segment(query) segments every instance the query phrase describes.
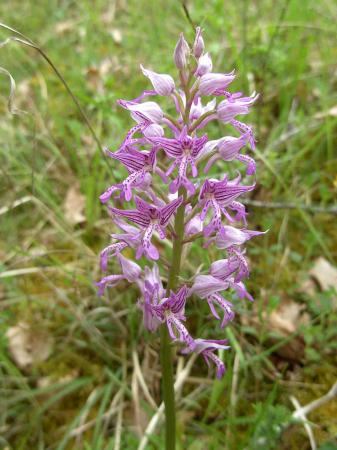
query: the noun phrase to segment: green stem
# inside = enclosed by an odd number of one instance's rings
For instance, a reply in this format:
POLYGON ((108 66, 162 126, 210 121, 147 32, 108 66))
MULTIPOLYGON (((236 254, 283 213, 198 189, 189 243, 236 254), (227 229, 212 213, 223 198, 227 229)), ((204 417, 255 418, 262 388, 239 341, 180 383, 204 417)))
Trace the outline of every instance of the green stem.
MULTIPOLYGON (((176 434, 175 401, 174 388, 173 369, 172 352, 167 327, 164 323, 161 327, 161 353, 162 379, 163 399, 165 407, 165 450, 175 450, 176 434)), ((177 282, 180 269, 184 235, 184 225, 185 203, 184 201, 177 211, 174 228, 175 234, 173 245, 171 265, 168 280, 166 296, 169 296, 169 292, 177 287, 177 282)), ((179 195, 183 195, 185 201, 186 192, 184 188, 179 188, 179 195)))

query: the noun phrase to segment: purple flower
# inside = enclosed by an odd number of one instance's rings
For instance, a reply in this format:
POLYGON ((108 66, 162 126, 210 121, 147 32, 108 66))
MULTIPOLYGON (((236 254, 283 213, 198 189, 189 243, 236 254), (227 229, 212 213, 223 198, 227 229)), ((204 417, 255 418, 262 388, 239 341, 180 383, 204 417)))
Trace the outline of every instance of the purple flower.
POLYGON ((106 287, 114 287, 118 285, 120 281, 125 279, 124 275, 119 274, 121 275, 109 275, 105 277, 103 277, 100 281, 95 284, 98 288, 98 296, 102 296, 104 293, 106 287))
MULTIPOLYGON (((107 150, 105 151, 108 156, 119 161, 129 170, 130 174, 122 183, 121 188, 126 201, 130 201, 132 198, 132 187, 139 186, 143 183, 147 173, 155 171, 156 155, 156 148, 152 148, 151 152, 141 152, 130 148, 126 151, 121 151, 114 153, 107 150)), ((107 199, 115 190, 115 186, 111 187, 101 195, 101 200, 107 201, 107 199)))
POLYGON ((119 100, 119 104, 124 108, 131 112, 131 117, 137 122, 143 124, 159 124, 162 122, 164 115, 162 110, 158 104, 154 102, 135 103, 129 101, 119 100))
POLYGON ((227 161, 231 161, 235 159, 244 163, 247 167, 246 171, 247 175, 251 175, 255 173, 256 169, 256 165, 254 159, 246 155, 242 155, 238 152, 246 145, 248 139, 248 135, 242 135, 238 137, 227 136, 217 140, 207 142, 204 148, 203 155, 212 152, 215 147, 217 149, 217 153, 210 157, 205 167, 205 172, 206 174, 216 160, 221 159, 227 161))
POLYGON ((173 79, 170 75, 164 74, 159 74, 150 70, 146 69, 141 65, 141 69, 144 75, 149 78, 151 82, 156 93, 162 96, 167 96, 171 94, 174 90, 175 88, 175 84, 173 79))
POLYGON ((161 239, 164 239, 166 235, 165 229, 168 224, 170 219, 182 202, 184 198, 180 197, 161 208, 149 204, 139 197, 136 197, 136 210, 122 210, 115 208, 109 207, 110 212, 120 217, 123 217, 140 226, 144 231, 141 245, 138 248, 136 256, 137 259, 141 257, 144 252, 150 259, 158 260, 159 256, 159 253, 155 246, 151 243, 151 239, 154 232, 157 231, 161 239))
POLYGON ((210 72, 211 72, 213 66, 212 61, 208 53, 205 54, 199 58, 197 69, 195 73, 196 76, 201 77, 210 72))
POLYGON ((190 56, 190 49, 184 37, 183 33, 181 33, 178 41, 174 51, 174 60, 176 67, 180 70, 182 70, 186 68, 189 56, 190 56))
POLYGON ((236 99, 230 100, 232 99, 227 99, 220 102, 217 107, 217 115, 218 119, 224 123, 228 123, 238 115, 245 115, 249 113, 249 107, 257 100, 258 96, 254 93, 249 97, 243 97, 236 99))
POLYGON ((194 353, 202 355, 208 365, 215 364, 217 378, 222 377, 226 367, 216 351, 229 349, 227 340, 194 339, 186 328, 185 305, 189 295, 194 294, 207 301, 211 313, 223 327, 233 320, 234 313, 230 295, 253 301, 243 282, 250 275, 244 247, 245 242, 262 232, 236 228, 230 225, 242 220, 246 227, 246 208, 237 198, 255 188, 255 182, 241 184, 241 174, 231 181, 225 173, 221 180, 207 179, 200 183, 197 165, 203 163, 205 174, 219 160, 230 162, 235 160, 245 164, 248 177, 256 173, 255 159, 243 153, 248 143, 253 150, 255 143, 252 127, 236 119, 236 116, 246 115, 258 96, 245 97, 241 92, 230 92, 226 90, 235 77, 234 71, 227 73, 212 73, 213 66, 211 56, 206 51, 200 27, 197 27, 192 51, 182 33, 174 49, 174 62, 179 71, 179 86, 169 74, 155 72, 140 66, 143 73, 151 82, 153 89, 144 91, 133 100, 118 100, 119 105, 128 111, 135 122, 116 151, 104 151, 117 163, 121 163, 128 172, 123 181, 111 185, 100 197, 102 203, 119 201, 122 207, 107 206, 113 223, 119 228, 111 236, 113 242, 101 251, 100 264, 103 272, 107 272, 109 259, 115 257, 121 268, 121 274, 107 274, 97 283, 99 295, 103 295, 106 287, 113 287, 122 282, 134 283, 139 289, 138 307, 142 311, 144 327, 153 333, 163 326, 167 328, 171 340, 184 345, 182 353, 194 353), (185 275, 175 272, 178 264, 184 269, 183 257, 187 257, 192 242, 199 242, 204 249, 213 246, 226 252, 226 256, 211 263, 208 273, 193 275, 191 288, 177 284, 185 275), (213 120, 231 125, 236 131, 237 136, 225 136, 209 141, 202 129, 213 120), (177 114, 165 114, 160 105, 151 99, 157 95, 167 97, 177 114), (154 233, 162 240, 169 239, 165 256, 161 255, 153 240, 154 233), (152 264, 142 269, 136 262, 142 255, 152 264), (133 200, 136 206, 123 209, 124 204, 133 200), (166 253, 171 253, 171 267, 166 260, 166 253), (165 289, 159 271, 164 271, 165 289), (206 101, 203 96, 214 96, 206 101))
MULTIPOLYGON (((230 348, 227 344, 228 344, 228 340, 216 340, 194 339, 195 347, 193 351, 198 354, 201 354, 205 360, 209 368, 211 360, 215 364, 216 368, 216 375, 218 379, 222 378, 226 370, 225 366, 222 360, 218 356, 214 354, 214 351, 219 350, 226 350, 230 348)), ((188 347, 184 349, 183 348, 182 353, 186 354, 191 352, 191 349, 188 347)))
POLYGON ((141 273, 141 268, 134 262, 126 258, 119 253, 115 253, 122 269, 122 274, 116 275, 110 275, 103 277, 100 281, 95 284, 99 288, 98 293, 99 296, 102 296, 104 292, 106 287, 114 287, 122 280, 126 280, 131 283, 136 281, 139 277, 141 273))
MULTIPOLYGON (((219 91, 223 91, 235 78, 234 72, 233 70, 230 74, 212 73, 206 73, 200 77, 199 94, 201 95, 206 95, 206 96, 215 94, 219 91)), ((218 114, 219 116, 219 111, 218 114)))
POLYGON ((210 274, 218 279, 224 280, 228 281, 229 277, 233 277, 236 273, 234 281, 239 282, 244 278, 249 277, 249 269, 248 264, 242 252, 238 248, 234 247, 228 247, 227 250, 229 254, 229 258, 216 261, 211 264, 210 270, 210 274))
POLYGON ((195 192, 194 184, 188 180, 187 173, 188 164, 191 166, 192 176, 196 177, 198 173, 196 163, 198 156, 207 140, 207 136, 206 135, 199 138, 193 138, 187 135, 187 130, 185 126, 177 139, 164 138, 153 138, 152 141, 159 148, 163 148, 165 152, 169 157, 174 159, 174 161, 169 168, 166 173, 167 176, 171 175, 177 165, 178 167, 178 177, 171 183, 169 188, 171 193, 177 192, 180 186, 183 185, 191 195, 195 192))
POLYGON ((113 257, 120 253, 124 248, 128 247, 128 244, 125 242, 119 242, 110 245, 103 249, 100 254, 100 266, 102 271, 105 272, 107 271, 108 263, 108 259, 109 257, 113 257))
POLYGON ((194 282, 190 292, 197 294, 201 299, 206 298, 211 311, 213 315, 216 319, 220 320, 220 317, 217 312, 214 305, 215 303, 222 310, 224 314, 221 324, 221 329, 230 321, 234 319, 234 313, 232 309, 232 304, 218 293, 229 288, 229 283, 219 278, 217 278, 211 275, 197 275, 194 282))
POLYGON ((244 193, 254 189, 255 185, 247 186, 239 185, 238 182, 240 178, 235 180, 228 181, 226 176, 223 181, 210 180, 206 180, 201 189, 200 194, 200 199, 204 205, 201 214, 201 220, 205 220, 209 207, 213 210, 211 222, 204 229, 205 236, 208 236, 216 231, 222 233, 223 233, 223 226, 221 220, 222 213, 231 222, 234 220, 245 220, 245 210, 244 205, 234 201, 237 197, 244 193), (232 218, 227 211, 227 207, 238 212, 234 218, 232 218))
POLYGON ((164 298, 165 292, 163 288, 159 273, 159 269, 155 262, 152 269, 146 266, 144 270, 144 281, 139 279, 138 284, 142 293, 142 297, 138 301, 138 306, 143 312, 143 320, 145 328, 152 332, 156 331, 159 326, 162 322, 155 313, 154 307, 158 306, 163 298, 164 298))
POLYGON ((153 306, 154 313, 162 323, 166 323, 170 336, 173 341, 179 341, 183 343, 192 350, 194 349, 195 345, 194 339, 190 335, 186 328, 181 322, 186 320, 184 313, 185 305, 188 294, 188 289, 186 286, 182 286, 177 293, 171 292, 169 298, 164 298, 158 306, 153 306))
POLYGON ((200 58, 203 53, 204 49, 204 43, 203 38, 201 33, 201 29, 202 28, 198 27, 196 29, 196 35, 195 40, 193 46, 193 53, 196 58, 200 58))
POLYGON ((225 225, 222 230, 222 234, 218 233, 215 238, 211 238, 205 246, 209 246, 210 242, 214 242, 218 249, 226 249, 234 245, 240 245, 244 244, 248 240, 249 240, 253 237, 259 235, 267 233, 265 232, 254 231, 252 230, 240 229, 230 226, 225 225))

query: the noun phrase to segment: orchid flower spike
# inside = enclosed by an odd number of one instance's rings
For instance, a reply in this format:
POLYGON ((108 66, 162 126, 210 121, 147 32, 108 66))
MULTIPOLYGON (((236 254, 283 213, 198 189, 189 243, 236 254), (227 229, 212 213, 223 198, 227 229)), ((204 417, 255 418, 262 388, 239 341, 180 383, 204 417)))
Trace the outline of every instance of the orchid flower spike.
POLYGON ((213 72, 212 56, 206 50, 201 28, 197 27, 191 49, 182 32, 174 49, 173 59, 178 73, 178 82, 169 74, 153 71, 141 65, 145 90, 132 100, 119 100, 118 104, 130 113, 133 122, 123 141, 112 150, 105 148, 105 153, 115 165, 120 164, 123 170, 114 172, 119 175, 100 196, 101 202, 106 205, 114 227, 111 237, 112 241, 100 253, 100 265, 103 275, 97 286, 99 295, 121 283, 133 285, 139 291, 137 305, 143 316, 143 327, 151 333, 157 333, 161 327, 165 347, 170 341, 180 347, 181 353, 201 355, 209 367, 213 365, 218 379, 225 373, 225 365, 222 359, 223 351, 229 349, 226 339, 210 339, 214 327, 205 328, 205 337, 193 337, 188 328, 188 317, 198 303, 207 303, 210 315, 220 324, 221 330, 234 320, 237 302, 254 300, 244 284, 250 273, 245 247, 248 241, 264 232, 247 229, 247 214, 242 197, 256 187, 256 163, 251 152, 256 146, 253 128, 237 118, 247 115, 258 98, 255 93, 249 96, 228 90, 236 75, 234 70, 227 72, 213 72), (204 270, 202 262, 196 260, 197 252, 189 256, 189 251, 199 244, 204 249, 220 250, 221 258, 214 261, 204 270), (227 125, 230 134, 209 139, 205 129, 212 120, 227 125), (211 171, 219 174, 222 160, 234 167, 239 173, 234 179, 225 173, 217 177, 206 175, 211 171), (162 108, 163 96, 165 103, 172 102, 172 107, 167 114, 162 108))

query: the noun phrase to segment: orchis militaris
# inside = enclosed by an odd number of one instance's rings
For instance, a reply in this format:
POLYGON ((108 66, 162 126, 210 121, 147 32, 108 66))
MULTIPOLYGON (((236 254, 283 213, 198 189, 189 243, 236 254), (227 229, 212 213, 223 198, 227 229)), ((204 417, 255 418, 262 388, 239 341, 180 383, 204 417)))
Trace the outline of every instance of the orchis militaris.
POLYGON ((109 258, 117 257, 123 273, 104 276, 98 284, 100 295, 109 286, 114 286, 122 280, 136 284, 140 291, 138 306, 142 311, 144 327, 152 332, 162 329, 164 396, 166 409, 169 403, 168 391, 173 387, 165 387, 167 363, 172 364, 168 339, 181 346, 181 352, 201 354, 209 366, 214 363, 217 377, 221 378, 226 371, 221 352, 229 348, 225 340, 212 340, 192 337, 185 325, 185 305, 190 310, 188 298, 193 295, 206 300, 214 317, 219 320, 221 329, 233 319, 235 306, 228 298, 232 289, 240 299, 253 300, 242 281, 250 275, 243 247, 245 242, 261 232, 246 230, 246 208, 237 198, 255 188, 255 160, 243 152, 248 145, 254 151, 255 141, 251 127, 238 120, 237 116, 246 115, 258 96, 254 94, 246 98, 240 92, 230 93, 227 89, 235 77, 234 71, 227 73, 213 73, 211 56, 204 52, 204 40, 198 27, 192 50, 181 33, 174 52, 174 61, 179 73, 179 87, 170 75, 157 73, 141 66, 141 71, 153 86, 134 99, 118 101, 136 123, 129 131, 119 148, 114 151, 106 149, 106 155, 123 165, 129 171, 123 182, 111 185, 100 197, 103 204, 113 199, 115 206, 107 206, 112 220, 123 232, 112 235, 114 242, 101 252, 101 270, 107 271, 109 258), (204 273, 196 274, 192 283, 180 282, 183 245, 204 237, 204 247, 214 246, 226 253, 224 258, 214 262, 204 273), (218 178, 199 178, 201 170, 205 174, 219 161, 234 162, 240 162, 251 182, 242 184, 240 172, 235 179, 220 173, 218 178), (234 135, 212 140, 203 132, 204 126, 215 120, 225 124, 234 131, 234 135), (171 98, 176 114, 175 118, 168 114, 153 100, 154 96, 171 98), (121 255, 126 248, 134 251, 135 259, 146 258, 149 264, 142 270, 139 265, 121 255), (171 263, 167 277, 167 263, 164 267, 160 259, 165 261, 171 246, 171 263), (160 240, 166 240, 169 245, 163 246, 160 240), (244 227, 239 229, 240 221, 244 227))

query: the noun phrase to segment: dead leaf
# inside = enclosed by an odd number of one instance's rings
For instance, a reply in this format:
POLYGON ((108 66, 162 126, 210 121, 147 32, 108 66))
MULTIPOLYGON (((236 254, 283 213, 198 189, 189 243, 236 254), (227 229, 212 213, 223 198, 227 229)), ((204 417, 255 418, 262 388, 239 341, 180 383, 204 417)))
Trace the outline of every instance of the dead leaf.
POLYGON ((85 222, 86 219, 83 213, 85 206, 85 197, 81 193, 78 184, 74 184, 67 192, 64 204, 65 217, 67 221, 74 225, 85 222))
POLYGON ((111 36, 113 40, 116 44, 121 44, 123 37, 121 31, 122 30, 116 29, 111 29, 109 33, 111 36))
POLYGON ((337 269, 333 266, 324 258, 320 256, 315 262, 313 267, 309 273, 317 282, 323 291, 325 290, 329 290, 330 287, 337 289, 337 269))
POLYGON ((49 356, 52 350, 53 340, 52 336, 43 331, 37 331, 34 326, 34 330, 28 323, 20 322, 16 326, 8 328, 6 335, 8 339, 8 344, 9 350, 13 359, 20 368, 26 368, 36 363, 46 360, 49 356))
POLYGON ((291 300, 289 300, 281 303, 279 307, 271 313, 269 318, 269 322, 271 330, 276 331, 285 336, 293 333, 297 330, 300 325, 307 324, 309 323, 309 317, 308 313, 303 313, 304 306, 291 300))
POLYGON ((329 109, 318 113, 314 115, 315 118, 320 119, 325 118, 330 116, 331 117, 337 117, 337 104, 329 109))
POLYGON ((56 24, 55 29, 55 33, 62 36, 63 35, 71 31, 75 28, 76 24, 72 21, 68 20, 69 21, 61 21, 56 24))

